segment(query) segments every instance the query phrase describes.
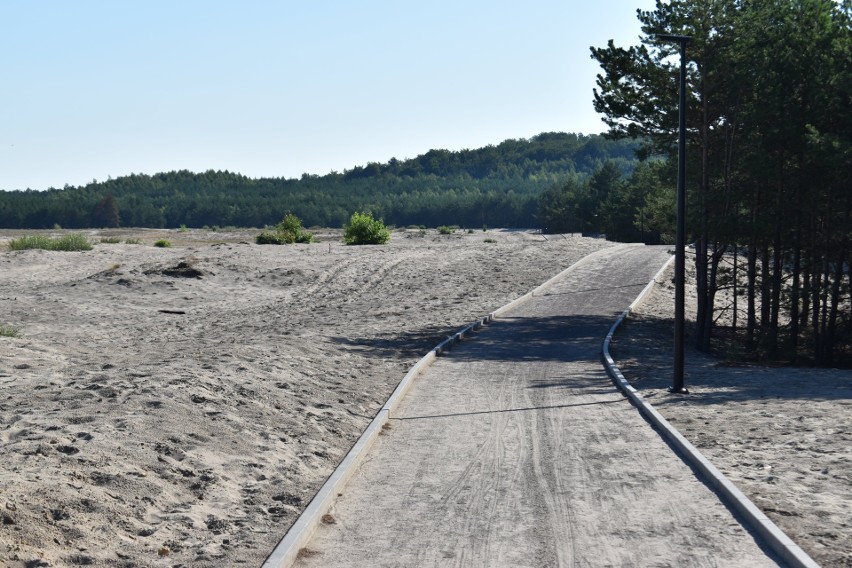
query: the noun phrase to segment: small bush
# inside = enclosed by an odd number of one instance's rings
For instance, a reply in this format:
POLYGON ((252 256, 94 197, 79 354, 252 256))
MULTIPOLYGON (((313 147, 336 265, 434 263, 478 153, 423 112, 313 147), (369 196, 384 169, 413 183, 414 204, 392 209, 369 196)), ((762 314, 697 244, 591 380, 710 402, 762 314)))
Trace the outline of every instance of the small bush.
POLYGON ((188 227, 185 224, 181 224, 179 228, 178 227, 178 232, 183 233, 185 233, 189 231, 188 227))
POLYGON ((349 225, 344 226, 344 242, 348 245, 384 244, 388 242, 390 238, 390 233, 383 221, 374 219, 371 213, 364 213, 354 212, 351 218, 349 225))
POLYGON ((4 325, 0 325, 0 337, 9 337, 13 338, 20 337, 20 331, 16 328, 9 326, 4 325))
POLYGON ((453 234, 455 232, 453 228, 448 226, 441 226, 437 228, 437 229, 440 234, 445 235, 453 234))
POLYGON ((279 234, 275 232, 271 231, 265 231, 260 234, 256 236, 256 243, 261 245, 266 244, 272 244, 279 245, 283 243, 279 234))
POLYGON ((165 239, 159 239, 161 240, 157 240, 154 244, 155 247, 166 248, 171 247, 171 243, 169 240, 165 239))
POLYGON ((40 249, 44 250, 63 251, 77 251, 90 250, 93 248, 84 235, 80 234, 72 234, 61 237, 53 238, 41 235, 21 237, 17 239, 12 239, 9 243, 10 250, 40 249))
POLYGON ((273 230, 266 230, 256 237, 256 244, 278 244, 309 243, 316 242, 313 233, 305 230, 300 219, 295 215, 291 213, 287 213, 282 221, 276 225, 273 230))
POLYGON ((125 244, 138 245, 142 244, 142 243, 141 239, 135 238, 129 238, 125 240, 125 244))
POLYGON ((101 243, 108 244, 116 244, 121 243, 121 238, 117 237, 102 237, 100 240, 101 243))
POLYGON ((483 240, 485 241, 483 242, 488 243, 495 243, 498 242, 494 239, 490 238, 487 238, 483 240))
POLYGON ((59 238, 55 240, 52 250, 67 251, 79 251, 90 250, 93 248, 91 244, 83 234, 71 234, 59 238))
POLYGON ((302 221, 295 215, 289 212, 280 223, 276 227, 276 231, 281 234, 286 243, 310 243, 315 241, 314 235, 303 228, 302 221))

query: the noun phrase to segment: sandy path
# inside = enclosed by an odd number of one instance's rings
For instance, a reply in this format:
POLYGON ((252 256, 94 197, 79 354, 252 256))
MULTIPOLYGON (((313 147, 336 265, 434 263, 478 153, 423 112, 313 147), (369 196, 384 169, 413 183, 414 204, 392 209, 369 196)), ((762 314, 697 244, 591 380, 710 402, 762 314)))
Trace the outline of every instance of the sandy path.
POLYGON ((434 363, 419 379, 390 421, 392 426, 374 446, 331 512, 334 522, 321 526, 298 565, 306 567, 477 566, 777 566, 726 508, 662 440, 611 383, 600 362, 600 342, 620 311, 630 303, 668 256, 664 248, 626 247, 589 257, 541 295, 515 309, 434 363))
POLYGON ((539 235, 506 231, 444 236, 396 231, 389 246, 344 247, 335 232, 321 234, 321 244, 281 247, 252 245, 252 234, 138 230, 121 233, 143 239, 144 245, 98 244, 93 251, 78 253, 36 251, 0 252, 0 324, 20 328, 20 338, 0 337, 0 566, 259 566, 414 361, 450 333, 521 295, 589 253, 612 244, 579 238, 545 240, 539 235), (169 249, 153 248, 151 242, 165 236, 176 245, 169 249))

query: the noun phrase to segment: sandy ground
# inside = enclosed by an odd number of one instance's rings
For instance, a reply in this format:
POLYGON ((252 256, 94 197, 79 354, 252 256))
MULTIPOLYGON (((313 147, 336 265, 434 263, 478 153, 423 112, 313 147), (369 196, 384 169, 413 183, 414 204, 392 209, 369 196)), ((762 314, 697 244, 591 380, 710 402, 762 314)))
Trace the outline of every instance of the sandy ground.
MULTIPOLYGON (((20 338, 0 337, 0 563, 1 567, 70 566, 259 566, 408 369, 426 351, 459 327, 523 294, 583 256, 609 243, 577 238, 544 240, 540 235, 494 231, 446 236, 396 232, 389 246, 344 247, 335 232, 321 233, 319 244, 277 247, 251 245, 253 233, 138 230, 91 234, 95 243, 104 235, 141 238, 142 245, 99 244, 90 252, 3 251, 2 243, 17 232, 0 236, 0 324, 20 329, 20 338), (174 248, 154 248, 153 241, 169 237, 174 248)), ((671 286, 659 288, 617 336, 613 352, 626 374, 673 423, 823 566, 852 566, 852 454, 852 375, 847 371, 738 367, 691 352, 687 353, 689 397, 670 397, 664 390, 670 381, 671 286)))
POLYGON ((601 340, 619 313, 636 297, 667 257, 666 247, 625 246, 592 254, 552 284, 437 359, 415 382, 330 508, 312 539, 306 544, 296 568, 393 568, 408 567, 477 568, 605 567, 632 568, 665 567, 689 568, 776 567, 780 566, 733 517, 719 499, 671 449, 611 382, 600 361, 601 340))
MULTIPOLYGON (((774 368, 736 364, 699 353, 687 347, 684 382, 692 394, 685 396, 670 395, 666 390, 672 381, 672 345, 674 293, 671 269, 661 283, 618 331, 611 353, 629 381, 716 466, 818 563, 827 568, 852 566, 852 392, 852 371, 802 368, 774 368)), ((687 297, 686 316, 694 314, 694 298, 687 297)))
POLYGON ((18 328, 20 337, 0 337, 0 566, 259 566, 414 362, 447 335, 523 294, 587 254, 611 244, 600 240, 550 237, 515 231, 481 231, 444 236, 416 231, 395 232, 389 246, 345 247, 336 231, 319 232, 320 244, 288 246, 253 245, 253 233, 138 230, 91 233, 96 248, 89 252, 6 251, 3 242, 22 233, 7 232, 0 240, 0 325, 18 328), (104 236, 138 237, 142 244, 100 244, 104 236), (162 237, 172 240, 173 248, 154 248, 151 243, 162 237))

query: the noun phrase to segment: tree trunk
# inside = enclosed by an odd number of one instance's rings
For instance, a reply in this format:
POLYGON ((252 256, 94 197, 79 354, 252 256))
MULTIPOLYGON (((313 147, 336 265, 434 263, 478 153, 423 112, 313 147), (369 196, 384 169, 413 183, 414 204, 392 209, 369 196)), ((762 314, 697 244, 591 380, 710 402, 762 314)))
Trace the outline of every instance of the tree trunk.
POLYGON ((769 352, 771 356, 777 355, 778 347, 779 322, 781 290, 783 279, 783 253, 781 235, 781 225, 779 222, 776 226, 773 245, 772 278, 769 332, 769 352))
POLYGON ((759 328, 760 330, 760 342, 765 346, 766 333, 768 330, 770 318, 771 296, 771 275, 770 262, 771 252, 767 242, 765 243, 761 251, 761 304, 759 328))
POLYGON ((705 327, 708 319, 713 317, 707 312, 708 276, 708 260, 706 235, 702 234, 695 242, 696 289, 697 297, 695 335, 695 347, 700 351, 707 351, 703 341, 705 327))
POLYGON ((792 283, 790 305, 790 354, 792 362, 795 364, 798 352, 799 324, 801 269, 801 214, 797 214, 797 219, 796 230, 794 236, 793 252, 792 283))
POLYGON ((731 343, 731 347, 735 347, 737 342, 738 320, 738 294, 739 290, 738 283, 738 255, 739 247, 735 242, 732 270, 733 304, 731 343))
POLYGON ((753 351, 755 347, 757 322, 756 313, 757 271, 757 243, 754 238, 748 251, 747 262, 747 312, 746 335, 746 346, 748 351, 753 351))

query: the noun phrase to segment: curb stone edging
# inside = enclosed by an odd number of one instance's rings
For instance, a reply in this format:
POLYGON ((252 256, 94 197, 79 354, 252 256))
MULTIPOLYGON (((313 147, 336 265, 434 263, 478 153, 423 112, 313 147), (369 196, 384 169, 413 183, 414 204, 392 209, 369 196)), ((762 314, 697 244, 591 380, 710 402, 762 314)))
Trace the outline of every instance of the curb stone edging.
POLYGON ((664 272, 673 261, 673 256, 663 266, 636 299, 618 318, 611 328, 603 342, 602 349, 604 364, 608 374, 615 384, 648 421, 661 432, 690 465, 699 471, 709 483, 722 497, 724 501, 741 515, 748 527, 755 531, 778 556, 789 566, 795 568, 820 568, 820 565, 796 544, 755 505, 720 471, 711 463, 645 399, 624 377, 609 352, 609 346, 616 330, 623 321, 649 294, 664 272))
POLYGON ((418 376, 438 357, 464 338, 509 310, 539 295, 567 273, 596 255, 642 244, 622 244, 601 249, 585 256, 531 291, 466 326, 436 346, 417 362, 408 372, 344 458, 331 474, 303 512, 296 520, 263 563, 262 568, 285 568, 293 564, 320 524, 323 516, 328 511, 363 459, 365 454, 390 418, 391 412, 395 410, 418 376))

